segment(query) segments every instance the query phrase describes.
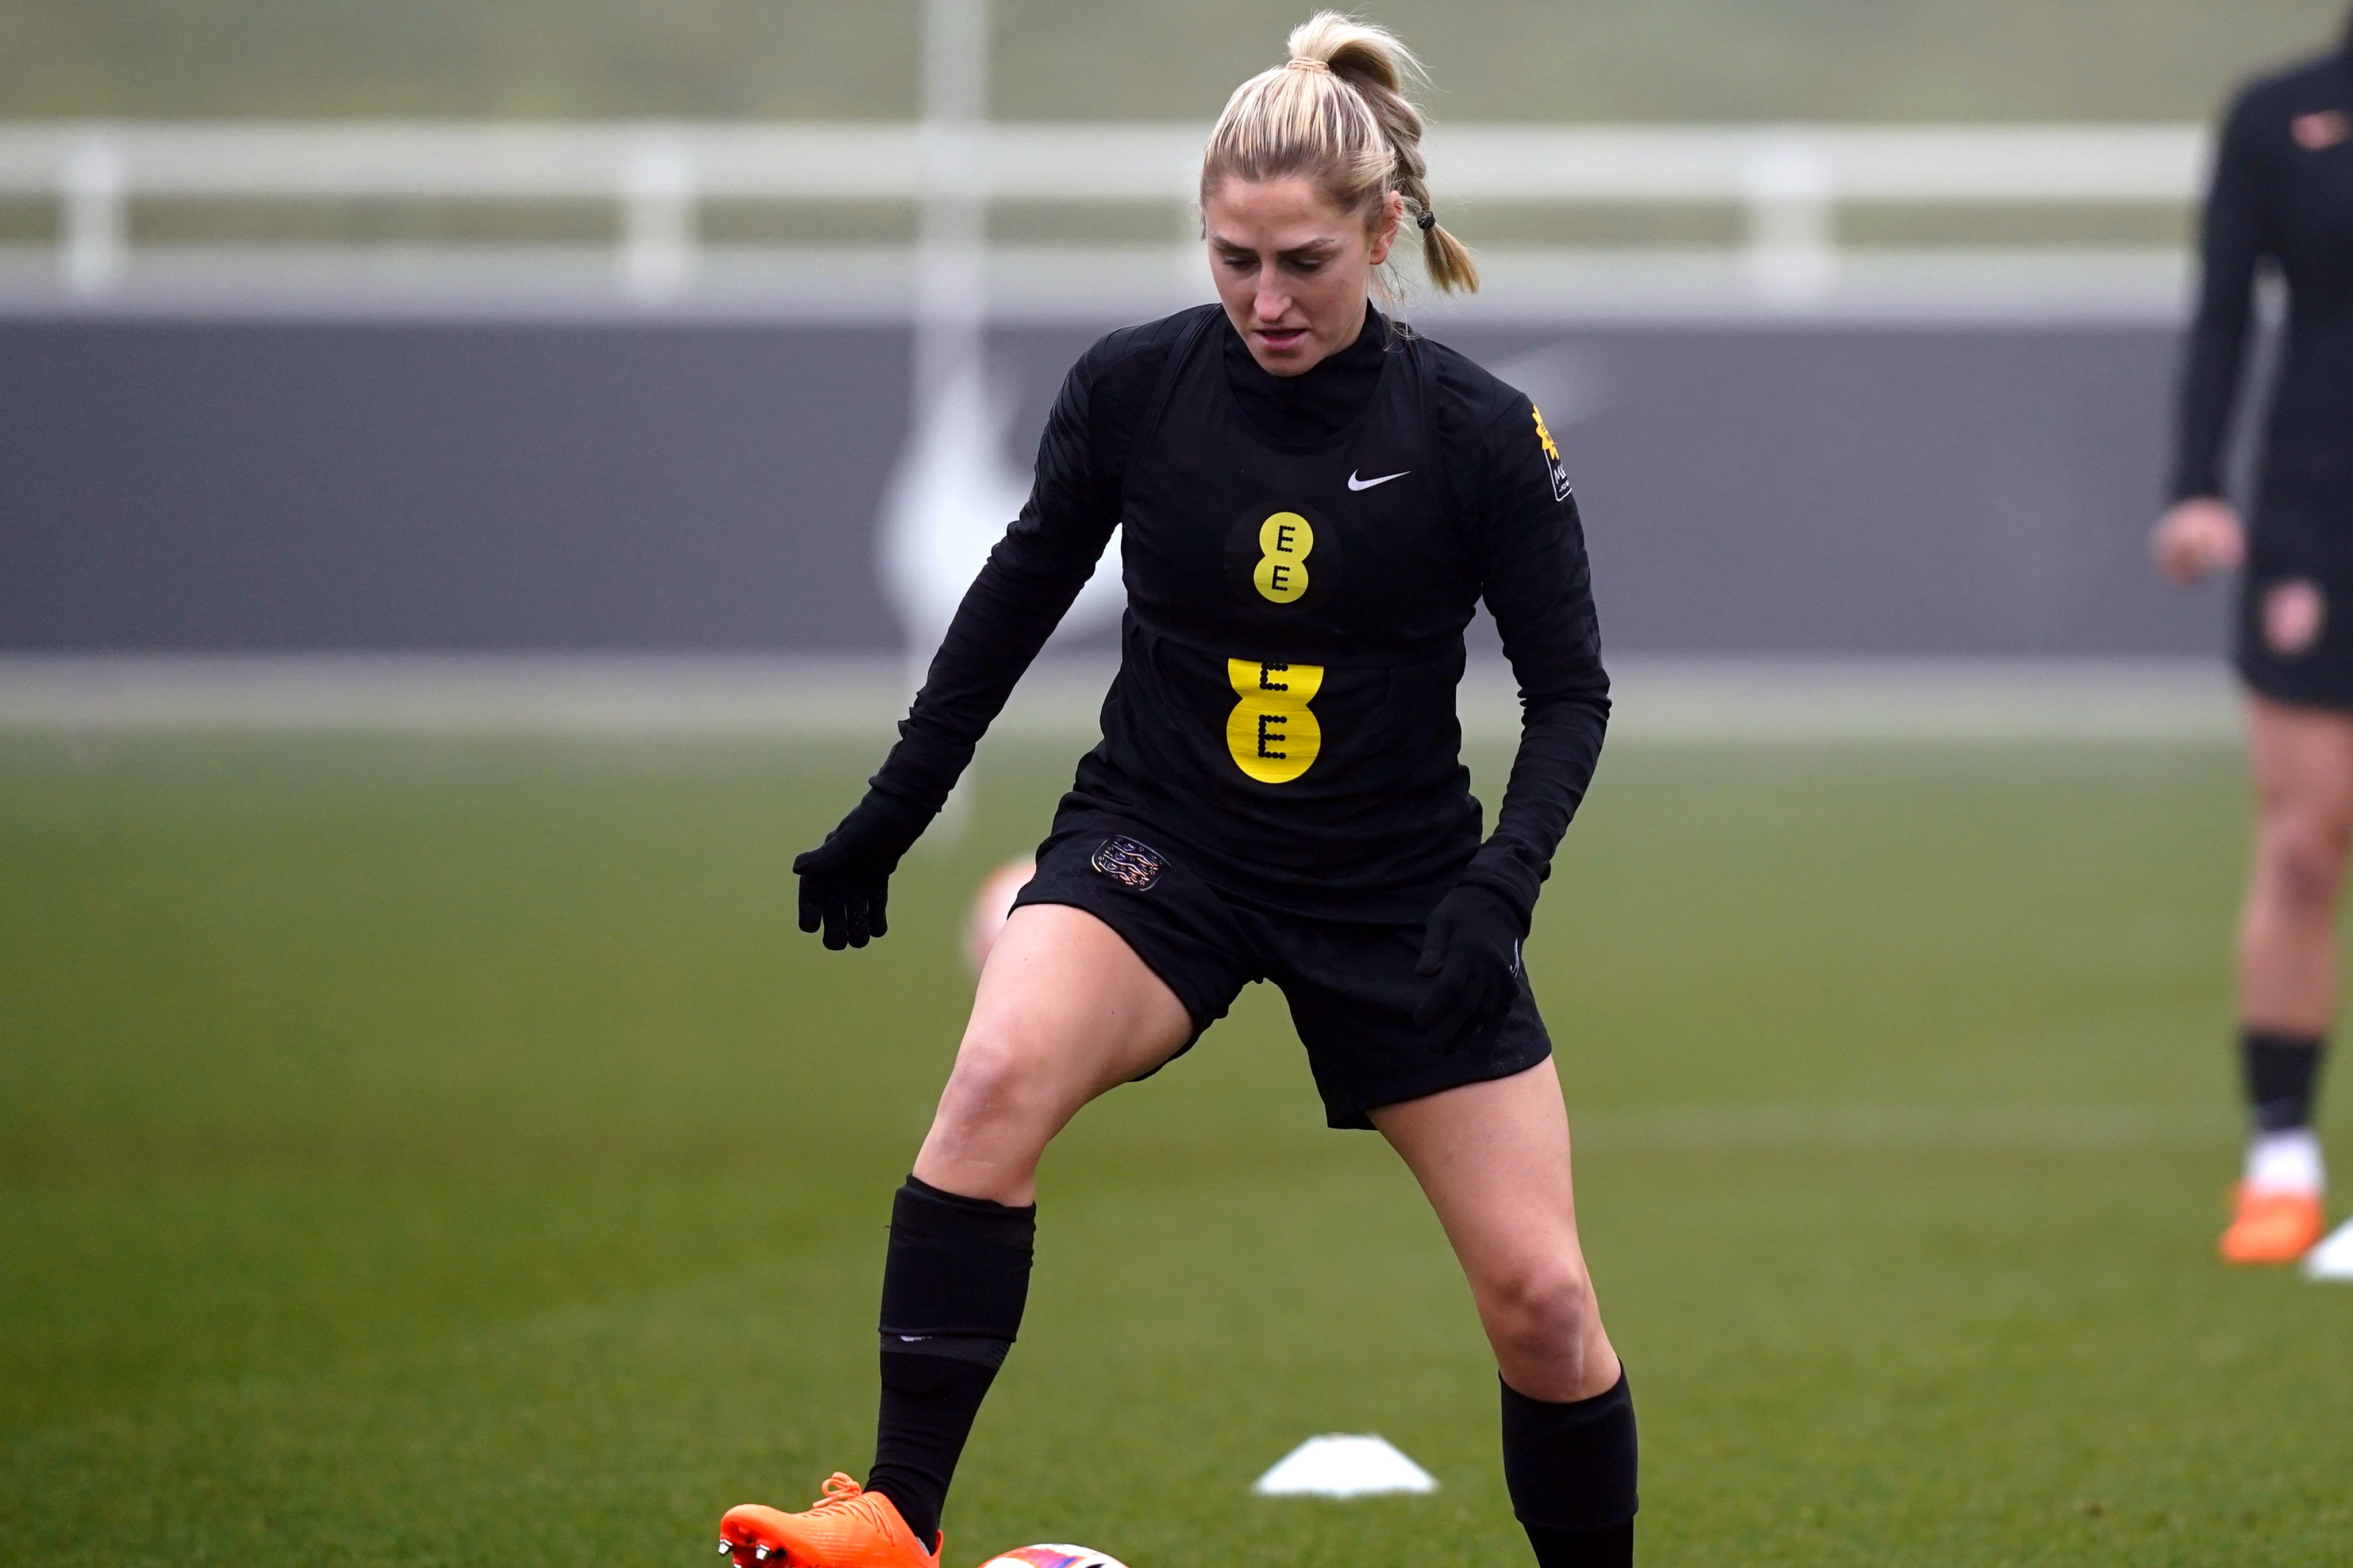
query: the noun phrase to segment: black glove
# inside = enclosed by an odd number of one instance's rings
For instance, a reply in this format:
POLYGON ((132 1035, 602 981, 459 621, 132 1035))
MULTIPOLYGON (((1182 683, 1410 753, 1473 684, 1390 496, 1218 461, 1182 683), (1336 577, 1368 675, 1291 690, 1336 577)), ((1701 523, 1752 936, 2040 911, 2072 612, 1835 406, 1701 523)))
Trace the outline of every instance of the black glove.
POLYGON ((928 824, 932 812, 871 789, 819 847, 797 857, 792 868, 799 878, 799 926, 807 933, 823 929, 823 943, 829 951, 860 946, 885 934, 888 879, 902 857, 928 824))
POLYGON ((1526 930, 1523 917, 1504 897, 1480 884, 1459 884, 1440 901, 1430 916, 1417 973, 1433 979, 1413 1015, 1416 1026, 1434 1032, 1449 1055, 1465 1039, 1500 1021, 1517 995, 1521 977, 1520 945, 1526 930))

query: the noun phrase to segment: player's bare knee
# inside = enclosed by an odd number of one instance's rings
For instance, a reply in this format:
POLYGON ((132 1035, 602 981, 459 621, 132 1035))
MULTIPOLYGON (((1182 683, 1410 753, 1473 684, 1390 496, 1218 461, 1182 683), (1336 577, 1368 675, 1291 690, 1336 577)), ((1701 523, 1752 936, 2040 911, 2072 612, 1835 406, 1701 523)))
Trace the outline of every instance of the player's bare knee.
POLYGON ((1573 1361, 1579 1356, 1599 1311, 1588 1274, 1580 1267, 1566 1262, 1526 1266, 1491 1284, 1483 1306, 1489 1333, 1500 1358, 1508 1363, 1551 1366, 1573 1361))
POLYGON ((1019 1126, 1033 1116, 1046 1073, 1034 1050, 1026 1049, 1018 1038, 995 1028, 968 1031, 943 1093, 934 1127, 947 1138, 960 1140, 1019 1126))
POLYGON ((2290 918, 2327 920, 2333 916, 2342 893, 2348 843, 2348 825, 2300 813, 2277 815, 2264 820, 2259 837, 2259 884, 2282 913, 2290 918))

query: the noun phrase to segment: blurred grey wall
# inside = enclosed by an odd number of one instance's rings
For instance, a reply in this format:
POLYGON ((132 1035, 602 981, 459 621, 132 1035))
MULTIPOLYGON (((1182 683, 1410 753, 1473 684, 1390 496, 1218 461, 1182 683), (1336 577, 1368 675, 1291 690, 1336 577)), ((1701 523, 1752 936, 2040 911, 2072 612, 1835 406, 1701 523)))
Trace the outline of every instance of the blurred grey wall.
MULTIPOLYGON (((64 319, 0 322, 0 649, 753 649, 881 652, 898 641, 875 580, 873 520, 906 432, 908 342, 900 331, 794 326, 175 323, 64 319)), ((2152 327, 1872 327, 1812 325, 1474 330, 1447 336, 1537 395, 1578 479, 1609 646, 1660 654, 2197 654, 2221 646, 2220 590, 2179 595, 2151 580, 2140 541, 2158 502, 2177 335, 2152 327)), ((1027 455, 1060 374, 1096 329, 999 333, 992 348, 1027 455)))

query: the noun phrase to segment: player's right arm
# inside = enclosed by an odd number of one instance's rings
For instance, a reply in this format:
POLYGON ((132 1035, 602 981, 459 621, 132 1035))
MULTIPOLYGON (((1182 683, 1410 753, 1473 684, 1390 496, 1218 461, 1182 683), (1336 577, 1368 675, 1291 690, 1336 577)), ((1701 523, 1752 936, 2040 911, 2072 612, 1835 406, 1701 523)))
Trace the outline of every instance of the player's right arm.
POLYGON ((822 932, 827 948, 859 947, 886 932, 888 880, 902 858, 941 808, 990 723, 1095 568, 1118 517, 1118 487, 1097 449, 1096 384, 1107 367, 1117 364, 1116 336, 1096 345, 1071 372, 1048 418, 1029 498, 966 592, 888 757, 862 799, 820 846, 796 858, 801 930, 822 932))
POLYGON ((2172 503, 2151 535, 2151 552, 2160 571, 2177 583, 2188 583, 2216 570, 2234 569, 2244 557, 2243 531, 2237 511, 2223 496, 2221 468, 2225 439, 2242 374, 2258 259, 2276 250, 2268 225, 2269 140, 2278 132, 2262 93, 2242 94, 2226 120, 2202 221, 2199 302, 2181 387, 2172 503))

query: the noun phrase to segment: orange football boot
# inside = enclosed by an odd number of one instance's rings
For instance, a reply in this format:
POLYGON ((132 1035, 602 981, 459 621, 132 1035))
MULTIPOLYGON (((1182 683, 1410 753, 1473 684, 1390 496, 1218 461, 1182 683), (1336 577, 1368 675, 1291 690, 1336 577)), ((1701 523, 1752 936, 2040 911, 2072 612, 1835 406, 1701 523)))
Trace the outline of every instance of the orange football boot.
POLYGON ((836 1473, 824 1483, 822 1498, 805 1512, 792 1513, 752 1503, 730 1509, 722 1521, 720 1550, 740 1568, 938 1568, 943 1535, 927 1553, 917 1541, 888 1496, 866 1490, 845 1474, 836 1473))
POLYGON ((2317 1242, 2326 1227, 2321 1200, 2317 1194, 2253 1188, 2242 1181, 2234 1189, 2234 1215, 2219 1244, 2221 1258, 2234 1264, 2287 1264, 2297 1260, 2317 1242))

